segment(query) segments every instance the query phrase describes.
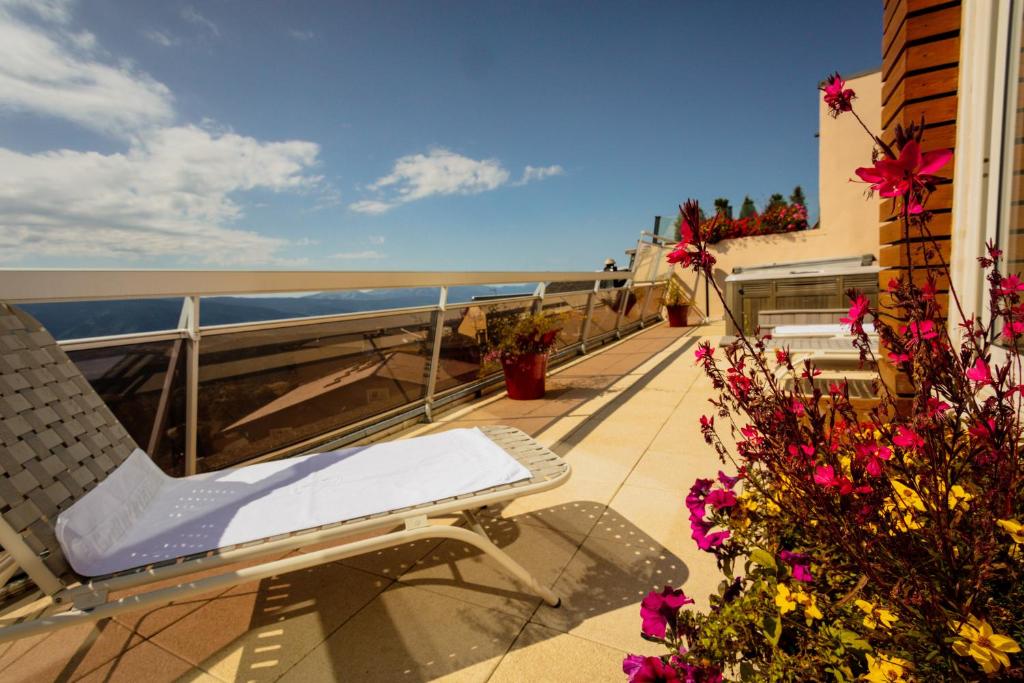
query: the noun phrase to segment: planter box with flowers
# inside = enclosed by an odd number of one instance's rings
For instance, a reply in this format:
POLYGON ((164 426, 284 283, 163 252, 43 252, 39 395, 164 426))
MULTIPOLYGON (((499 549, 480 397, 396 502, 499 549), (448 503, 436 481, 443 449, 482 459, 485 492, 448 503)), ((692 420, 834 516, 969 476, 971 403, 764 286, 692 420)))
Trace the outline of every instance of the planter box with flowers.
MULTIPOLYGON (((922 126, 897 127, 891 144, 871 133, 877 160, 855 173, 880 195, 896 200, 904 235, 923 235, 924 265, 910 263, 907 274, 888 282, 890 317, 881 318, 863 295, 851 290, 848 323, 863 360, 876 361, 863 323, 871 319, 891 364, 914 381, 914 396, 907 402, 880 381, 880 405, 865 419, 856 416, 845 382, 822 382, 812 360, 795 365, 782 348, 776 361, 797 374, 803 387, 795 393, 780 386, 771 370, 764 340, 742 335, 719 356, 707 342, 699 345, 695 356, 715 388, 714 413, 700 418, 702 432, 726 466, 736 471, 696 480, 685 501, 696 546, 714 555, 724 578, 707 614, 682 609, 693 601, 672 586, 650 593, 640 605, 643 637, 666 647, 661 656, 630 655, 622 667, 632 683, 655 681, 911 681, 1022 680, 1024 676, 1019 644, 1024 636, 1024 463, 1022 416, 1024 370, 1017 353, 999 362, 990 351, 1000 337, 1011 350, 1024 342, 1024 284, 1018 276, 999 273, 1000 251, 993 243, 979 260, 989 284, 985 317, 961 310, 955 287, 951 288, 949 309, 961 334, 954 340, 937 300, 938 276, 950 281, 949 268, 929 231, 928 199, 940 180, 935 175, 952 157, 948 150, 921 152, 922 126), (735 437, 735 448, 718 435, 724 423, 735 437)), ((696 201, 681 207, 683 240, 669 258, 704 275, 722 298, 711 272, 716 260, 707 248, 714 231, 701 221, 696 201)), ((822 85, 825 101, 835 116, 853 112, 853 93, 836 73, 822 85)))
POLYGON ((665 306, 670 327, 685 327, 688 323, 689 308, 690 304, 688 297, 676 279, 671 279, 660 303, 665 306))
POLYGON ((519 316, 503 317, 488 327, 490 346, 483 360, 481 374, 490 374, 500 365, 503 371, 509 398, 515 400, 532 400, 542 398, 545 393, 545 382, 548 358, 561 328, 561 318, 547 314, 524 314, 519 316))

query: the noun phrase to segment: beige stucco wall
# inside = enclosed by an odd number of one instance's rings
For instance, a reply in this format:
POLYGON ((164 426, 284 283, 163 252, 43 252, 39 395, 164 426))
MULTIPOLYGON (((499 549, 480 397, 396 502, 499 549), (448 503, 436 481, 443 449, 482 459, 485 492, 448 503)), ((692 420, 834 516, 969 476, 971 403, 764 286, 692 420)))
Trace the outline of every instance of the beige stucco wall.
MULTIPOLYGON (((877 258, 879 250, 878 216, 880 200, 866 195, 867 186, 860 182, 852 182, 855 167, 871 164, 872 141, 852 116, 844 115, 834 119, 828 115, 825 105, 819 97, 819 190, 820 228, 812 231, 726 240, 714 246, 712 252, 717 259, 716 279, 723 290, 725 277, 735 268, 785 262, 874 254, 877 258)), ((848 80, 848 85, 858 94, 854 104, 861 117, 872 130, 879 130, 881 121, 881 73, 877 71, 848 80)), ((704 286, 693 273, 677 270, 677 275, 691 293, 695 306, 701 310, 704 306, 704 286)), ((712 291, 710 317, 717 320, 723 316, 723 309, 712 291)))

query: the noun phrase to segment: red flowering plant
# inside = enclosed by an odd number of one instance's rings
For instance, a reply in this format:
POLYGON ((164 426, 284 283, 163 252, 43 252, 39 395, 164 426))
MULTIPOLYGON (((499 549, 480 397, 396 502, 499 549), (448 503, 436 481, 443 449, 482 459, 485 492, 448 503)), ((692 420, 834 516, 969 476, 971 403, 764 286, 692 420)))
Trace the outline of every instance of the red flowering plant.
POLYGON ((793 232, 808 229, 807 210, 803 204, 783 204, 768 208, 760 214, 756 213, 746 217, 731 219, 720 214, 702 223, 702 230, 709 245, 728 239, 793 232))
POLYGON ((556 343, 558 334, 562 329, 563 317, 548 313, 524 313, 520 314, 491 315, 488 319, 486 341, 484 345, 487 349, 482 359, 480 372, 481 376, 500 370, 502 362, 512 361, 521 356, 550 353, 556 343))
MULTIPOLYGON (((923 124, 898 129, 891 144, 870 133, 877 151, 872 164, 855 172, 883 197, 892 197, 899 212, 908 269, 883 292, 889 315, 882 318, 863 294, 850 290, 851 307, 845 319, 863 362, 878 360, 864 324, 872 321, 888 361, 909 379, 912 395, 901 397, 879 378, 877 408, 855 412, 845 382, 823 380, 811 360, 798 361, 766 335, 744 336, 720 350, 702 342, 695 357, 714 386, 713 413, 701 418, 701 432, 733 474, 696 480, 685 500, 695 544, 715 556, 724 578, 706 613, 683 607, 691 601, 671 586, 648 596, 641 607, 643 636, 668 648, 661 657, 630 656, 622 666, 631 681, 706 680, 879 681, 1022 680, 1024 669, 1019 644, 1024 636, 1024 457, 1021 446, 1024 369, 1015 349, 1024 335, 1024 280, 999 272, 1000 252, 992 243, 979 261, 989 283, 986 315, 964 312, 940 249, 930 233, 928 199, 942 179, 936 176, 952 155, 947 151, 921 152, 923 124), (949 286, 948 307, 957 325, 947 325, 940 286, 949 286), (792 387, 779 381, 780 366, 794 378, 792 387)), ((683 238, 668 260, 704 274, 733 317, 712 273, 714 262, 696 201, 682 205, 683 238)), ((855 114, 852 93, 837 74, 821 86, 834 115, 855 114)))

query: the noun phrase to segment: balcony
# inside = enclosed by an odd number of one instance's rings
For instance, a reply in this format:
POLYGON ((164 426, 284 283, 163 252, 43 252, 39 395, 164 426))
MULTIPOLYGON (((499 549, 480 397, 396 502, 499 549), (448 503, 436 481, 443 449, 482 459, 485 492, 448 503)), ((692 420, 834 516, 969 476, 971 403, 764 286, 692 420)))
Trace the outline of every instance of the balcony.
POLYGON ((709 387, 691 360, 697 339, 721 334, 721 326, 676 329, 655 325, 560 366, 552 375, 546 400, 517 403, 499 395, 469 403, 401 433, 405 436, 470 425, 505 424, 523 429, 567 459, 575 470, 569 483, 550 492, 522 498, 501 510, 488 510, 484 524, 497 543, 563 596, 563 607, 553 610, 523 591, 495 565, 455 542, 412 544, 258 582, 148 612, 129 613, 94 626, 81 626, 0 646, 0 671, 6 680, 102 678, 106 680, 474 680, 598 680, 616 676, 624 651, 654 651, 639 636, 638 601, 646 591, 670 581, 683 584, 691 595, 708 595, 716 579, 713 560, 693 549, 681 500, 695 475, 715 470, 715 456, 700 438, 695 416, 706 410, 709 387))

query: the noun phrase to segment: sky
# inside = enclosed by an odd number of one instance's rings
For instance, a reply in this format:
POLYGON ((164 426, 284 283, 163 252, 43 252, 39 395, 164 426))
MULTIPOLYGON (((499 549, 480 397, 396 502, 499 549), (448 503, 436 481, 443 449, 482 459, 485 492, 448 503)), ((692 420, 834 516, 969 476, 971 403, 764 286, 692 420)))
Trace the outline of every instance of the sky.
POLYGON ((391 270, 594 270, 609 256, 620 259, 659 213, 669 216, 683 199, 729 197, 737 208, 746 194, 759 202, 801 184, 816 215, 818 82, 833 69, 850 74, 879 67, 882 11, 880 0, 835 1, 679 0, 672 2, 340 2, 231 0, 0 0, 0 267, 391 270))

